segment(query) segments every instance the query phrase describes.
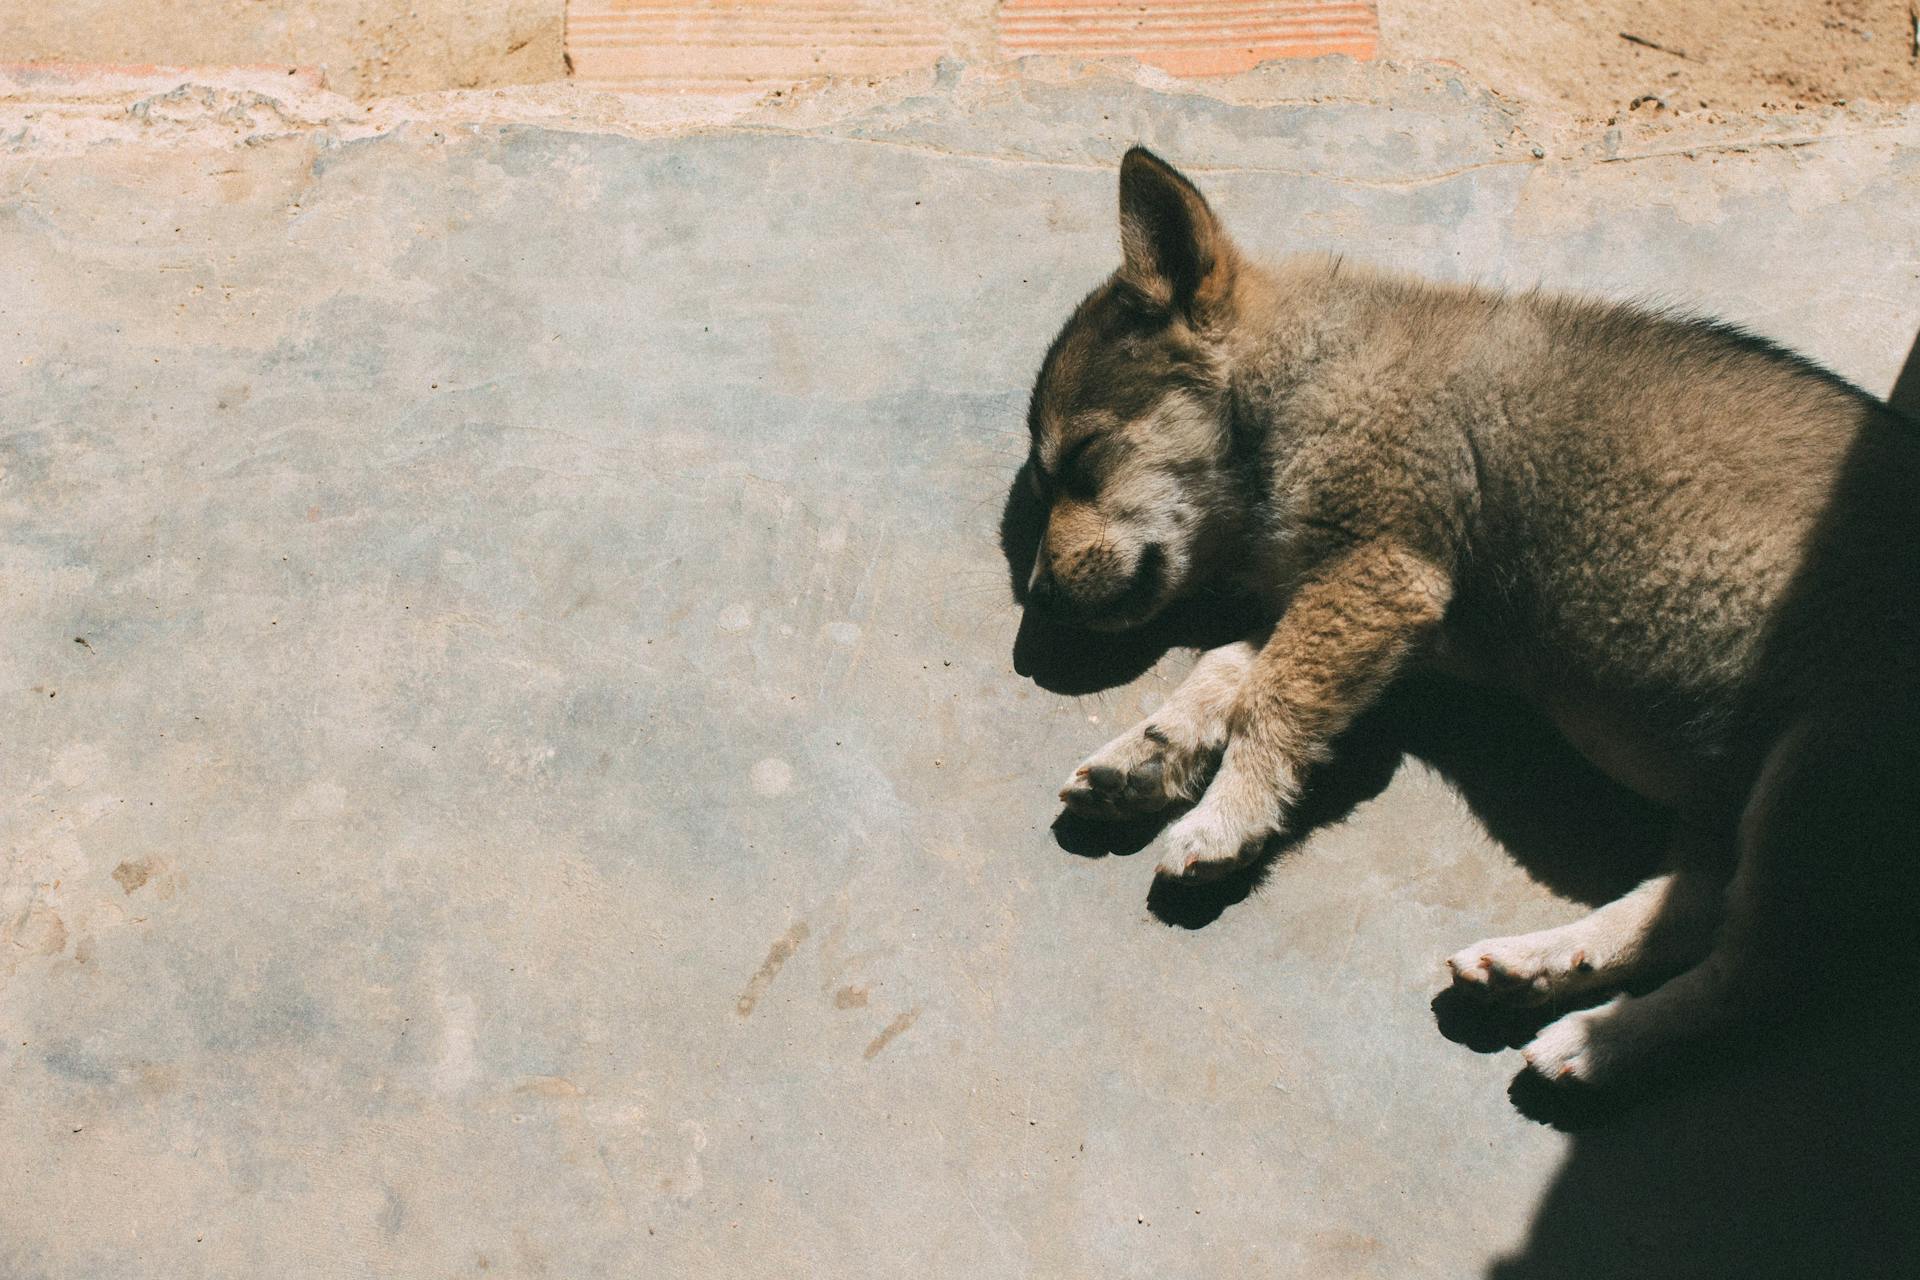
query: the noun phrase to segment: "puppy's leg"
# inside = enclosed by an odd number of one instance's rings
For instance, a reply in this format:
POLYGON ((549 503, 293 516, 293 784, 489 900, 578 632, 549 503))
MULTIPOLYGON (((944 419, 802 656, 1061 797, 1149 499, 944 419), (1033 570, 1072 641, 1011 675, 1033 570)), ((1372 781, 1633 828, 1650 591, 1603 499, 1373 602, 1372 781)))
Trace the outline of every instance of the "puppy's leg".
POLYGON ((1157 811, 1171 803, 1196 798, 1227 739, 1228 716, 1257 651, 1252 643, 1240 642, 1207 651, 1166 702, 1151 715, 1100 749, 1074 771, 1059 796, 1073 811, 1095 817, 1114 817, 1157 811))
POLYGON ((1877 706, 1840 707, 1786 735, 1772 751, 1742 818, 1739 866, 1728 892, 1726 922, 1713 949, 1701 963, 1643 997, 1621 997, 1551 1023, 1524 1051, 1531 1068, 1548 1079, 1607 1083, 1683 1043, 1745 1022, 1789 1015, 1811 995, 1858 987, 1862 976, 1897 971, 1905 958, 1881 953, 1913 910, 1920 859, 1920 805, 1911 782, 1920 764, 1913 722, 1891 690, 1877 706))
POLYGON ((1722 1030, 1734 1019, 1739 981, 1736 958, 1717 948, 1703 961, 1643 997, 1620 995, 1601 1005, 1571 1013, 1546 1026, 1522 1051, 1529 1068, 1550 1081, 1595 1084, 1611 1083, 1684 1040, 1722 1030))
POLYGON ((1298 587, 1279 623, 1251 665, 1230 715, 1228 741, 1219 771, 1199 804, 1172 827, 1159 874, 1179 878, 1211 878, 1247 862, 1281 826, 1307 767, 1324 757, 1326 745, 1378 696, 1414 652, 1437 632, 1452 589, 1444 572, 1407 549, 1389 543, 1366 543, 1337 554, 1298 587))
POLYGON ((1625 896, 1568 925, 1526 934, 1479 941, 1446 960, 1456 988, 1526 1004, 1537 1004, 1579 992, 1618 985, 1637 976, 1675 970, 1707 955, 1724 912, 1725 877, 1706 870, 1693 846, 1704 838, 1685 832, 1676 838, 1675 872, 1648 879, 1625 896))

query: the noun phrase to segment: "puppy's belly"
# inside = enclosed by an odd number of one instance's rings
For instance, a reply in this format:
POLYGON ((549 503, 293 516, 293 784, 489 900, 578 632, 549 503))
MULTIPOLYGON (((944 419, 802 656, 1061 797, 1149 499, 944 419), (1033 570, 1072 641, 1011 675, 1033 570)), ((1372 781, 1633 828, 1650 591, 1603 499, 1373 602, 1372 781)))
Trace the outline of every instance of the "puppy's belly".
POLYGON ((1534 698, 1571 744, 1598 769, 1617 782, 1660 805, 1687 812, 1713 807, 1725 788, 1708 763, 1598 696, 1558 692, 1534 698))
POLYGON ((1728 781, 1713 764, 1622 707, 1618 699, 1594 689, 1548 682, 1532 672, 1510 650, 1479 635, 1450 628, 1425 653, 1425 667, 1468 683, 1507 689, 1520 694, 1546 715, 1584 758, 1613 780, 1660 805, 1688 812, 1716 811, 1729 803, 1728 781))

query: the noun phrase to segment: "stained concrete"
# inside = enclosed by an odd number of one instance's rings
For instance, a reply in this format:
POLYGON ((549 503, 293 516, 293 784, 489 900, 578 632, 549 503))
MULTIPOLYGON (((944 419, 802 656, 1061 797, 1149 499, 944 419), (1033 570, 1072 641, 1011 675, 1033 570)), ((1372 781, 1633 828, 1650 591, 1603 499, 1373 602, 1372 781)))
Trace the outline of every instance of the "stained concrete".
POLYGON ((1211 93, 1118 76, 978 82, 951 66, 909 92, 809 117, 654 132, 466 103, 397 120, 196 88, 138 113, 14 100, 0 157, 0 692, 6 699, 0 961, 0 1276, 27 1278, 394 1275, 1547 1277, 1896 1274, 1916 1261, 1909 1114, 1886 1088, 1912 1056, 1871 1026, 1837 1045, 1795 1044, 1562 1132, 1508 1095, 1518 1056, 1431 1010, 1444 954, 1480 936, 1567 919, 1629 870, 1659 821, 1580 777, 1519 722, 1446 693, 1422 697, 1322 785, 1318 825, 1248 894, 1149 904, 1150 859, 1053 826, 1058 778, 1163 693, 1184 657, 1099 696, 1050 695, 1010 667, 1016 625, 994 536, 1032 368, 1064 309, 1114 262, 1113 159, 1137 138, 1194 169, 1249 247, 1338 249, 1439 276, 1664 294, 1748 321, 1884 393, 1920 323, 1920 117, 1862 128, 1769 121, 1668 154, 1533 154, 1546 130, 1444 74, 1386 69, 1211 93))

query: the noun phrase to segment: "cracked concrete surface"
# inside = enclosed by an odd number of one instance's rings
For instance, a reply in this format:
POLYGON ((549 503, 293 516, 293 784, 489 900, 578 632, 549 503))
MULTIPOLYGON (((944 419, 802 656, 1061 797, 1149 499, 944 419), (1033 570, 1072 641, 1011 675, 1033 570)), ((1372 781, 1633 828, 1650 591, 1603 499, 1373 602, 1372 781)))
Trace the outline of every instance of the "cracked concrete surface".
POLYGON ((350 104, 308 87, 0 83, 0 690, 9 701, 0 816, 0 1276, 47 1277, 454 1275, 1547 1277, 1896 1274, 1916 1264, 1910 1105, 1880 1087, 1913 1047, 1874 1027, 1787 1047, 1568 1135, 1509 1101, 1517 1055, 1454 1044, 1430 1010, 1444 954, 1478 937, 1572 917, 1580 888, 1531 862, 1557 840, 1596 850, 1645 826, 1590 790, 1551 788, 1540 756, 1469 707, 1415 715, 1426 748, 1376 758, 1257 893, 1193 915, 1147 904, 1149 858, 1072 856, 1050 832, 1058 776, 1157 697, 1182 660, 1101 697, 1057 698, 1012 673, 1014 624, 993 536, 1032 368, 1065 309, 1114 262, 1113 159, 1138 138, 1194 170, 1251 249, 1335 249, 1439 276, 1658 294, 1745 321, 1885 393, 1920 324, 1920 115, 1743 123, 1644 155, 1560 149, 1553 130, 1438 70, 1302 65, 1206 89, 1095 68, 976 75, 951 64, 878 93, 824 94, 719 120, 561 89, 350 104))

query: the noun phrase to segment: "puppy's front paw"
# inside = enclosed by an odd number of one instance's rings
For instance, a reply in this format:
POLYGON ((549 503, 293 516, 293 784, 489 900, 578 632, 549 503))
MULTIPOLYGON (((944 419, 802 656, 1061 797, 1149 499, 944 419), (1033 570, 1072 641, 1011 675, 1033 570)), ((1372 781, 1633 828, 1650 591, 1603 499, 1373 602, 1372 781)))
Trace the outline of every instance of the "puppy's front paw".
POLYGON ((1167 830, 1167 852, 1156 869, 1158 875, 1176 880, 1193 881, 1216 879, 1252 862, 1278 827, 1276 806, 1255 804, 1246 798, 1227 794, 1235 788, 1218 781, 1199 805, 1167 830))
POLYGON ((1084 816, 1117 818, 1159 811, 1170 804, 1191 797, 1212 761, 1212 752, 1186 741, 1176 725, 1158 726, 1150 719, 1117 737, 1077 768, 1060 792, 1060 798, 1071 810, 1084 816))

